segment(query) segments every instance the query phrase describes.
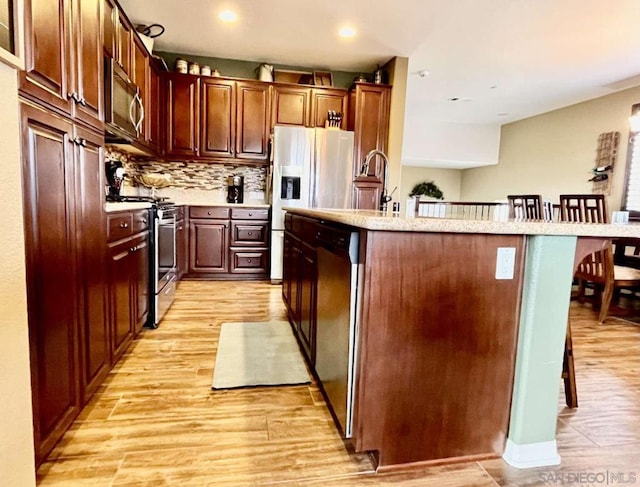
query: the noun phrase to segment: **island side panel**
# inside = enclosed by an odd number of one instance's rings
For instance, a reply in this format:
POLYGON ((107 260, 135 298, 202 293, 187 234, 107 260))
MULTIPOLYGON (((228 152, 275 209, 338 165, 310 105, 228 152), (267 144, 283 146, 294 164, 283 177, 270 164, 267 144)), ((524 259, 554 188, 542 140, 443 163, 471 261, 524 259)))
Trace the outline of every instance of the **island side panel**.
POLYGON ((354 439, 357 451, 378 450, 381 466, 477 455, 501 455, 504 449, 508 426, 514 371, 524 260, 525 236, 470 234, 451 234, 368 231, 366 238, 362 315, 360 333, 354 439), (495 280, 497 247, 514 247, 516 251, 514 279, 495 280))

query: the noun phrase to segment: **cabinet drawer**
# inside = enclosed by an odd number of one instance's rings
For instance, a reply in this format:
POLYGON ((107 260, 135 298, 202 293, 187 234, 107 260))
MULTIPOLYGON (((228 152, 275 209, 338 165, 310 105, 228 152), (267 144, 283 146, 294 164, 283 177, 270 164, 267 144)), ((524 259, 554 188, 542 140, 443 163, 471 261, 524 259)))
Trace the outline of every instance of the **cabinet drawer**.
POLYGON ((230 209, 226 207, 205 207, 193 206, 189 208, 189 218, 218 219, 228 219, 230 214, 230 209))
POLYGON ((235 249, 231 248, 231 273, 266 273, 268 266, 268 250, 255 250, 235 249))
POLYGON ((125 213, 116 213, 107 215, 107 238, 109 242, 121 239, 132 235, 133 217, 132 213, 127 212, 125 213))
POLYGON ((266 246, 268 239, 268 230, 269 226, 267 222, 237 221, 231 221, 231 246, 266 246))
POLYGON ((231 208, 231 218, 238 220, 268 220, 269 216, 269 209, 265 208, 231 208))
POLYGON ((149 228, 150 215, 148 210, 140 210, 142 211, 137 211, 132 214, 133 219, 132 224, 132 234, 138 233, 145 230, 149 228))

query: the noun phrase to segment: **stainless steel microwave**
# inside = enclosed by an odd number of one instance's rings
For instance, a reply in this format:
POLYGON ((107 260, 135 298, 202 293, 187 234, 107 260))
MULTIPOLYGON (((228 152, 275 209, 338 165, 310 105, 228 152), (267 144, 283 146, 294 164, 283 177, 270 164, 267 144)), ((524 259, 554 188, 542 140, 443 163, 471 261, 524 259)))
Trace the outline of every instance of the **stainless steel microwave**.
POLYGON ((142 125, 144 118, 144 106, 138 88, 129 78, 125 72, 114 59, 105 57, 105 116, 107 139, 112 141, 131 142, 138 138, 142 130, 142 125))

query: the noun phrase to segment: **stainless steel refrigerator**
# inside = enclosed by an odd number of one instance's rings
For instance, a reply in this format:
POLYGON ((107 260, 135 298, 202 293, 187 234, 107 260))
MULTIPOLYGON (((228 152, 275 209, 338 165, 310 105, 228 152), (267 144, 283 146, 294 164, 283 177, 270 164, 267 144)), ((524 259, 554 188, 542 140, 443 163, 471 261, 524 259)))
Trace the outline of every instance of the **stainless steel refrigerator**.
POLYGON ((271 193, 272 215, 271 258, 271 281, 278 281, 282 279, 284 227, 284 207, 309 208, 350 208, 352 199, 354 132, 333 129, 275 126, 274 131, 271 193))

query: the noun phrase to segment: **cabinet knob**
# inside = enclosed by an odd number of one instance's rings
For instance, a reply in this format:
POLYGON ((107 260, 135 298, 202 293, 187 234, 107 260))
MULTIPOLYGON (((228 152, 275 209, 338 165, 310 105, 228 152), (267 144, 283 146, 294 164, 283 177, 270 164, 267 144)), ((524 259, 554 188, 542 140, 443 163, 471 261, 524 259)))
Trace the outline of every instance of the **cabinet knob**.
POLYGON ((252 260, 250 257, 248 260, 247 258, 247 263, 251 263, 252 261, 252 260))
POLYGON ((122 229, 128 228, 128 224, 127 222, 123 222, 119 224, 120 228, 124 228, 122 229))
POLYGON ((213 213, 210 211, 208 211, 207 214, 210 215, 213 213))
POLYGON ((130 248, 130 252, 132 252, 132 253, 137 251, 137 246, 132 247, 130 248))
POLYGON ((147 224, 147 219, 144 219, 144 217, 141 221, 143 224, 147 224))
POLYGON ((252 236, 253 234, 253 232, 248 232, 248 236, 252 236))
POLYGON ((248 216, 252 217, 250 216, 253 216, 253 214, 254 213, 250 212, 249 211, 248 216))

